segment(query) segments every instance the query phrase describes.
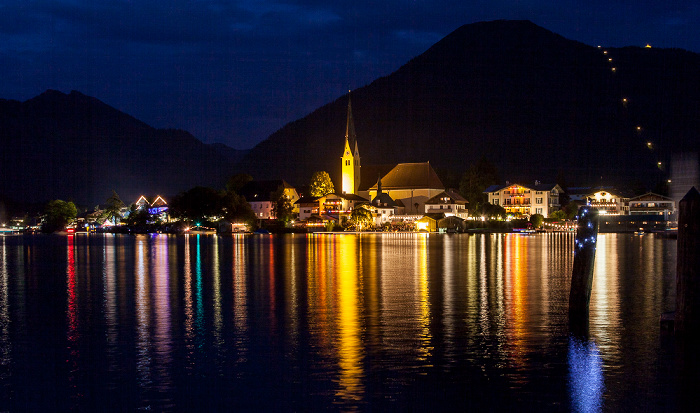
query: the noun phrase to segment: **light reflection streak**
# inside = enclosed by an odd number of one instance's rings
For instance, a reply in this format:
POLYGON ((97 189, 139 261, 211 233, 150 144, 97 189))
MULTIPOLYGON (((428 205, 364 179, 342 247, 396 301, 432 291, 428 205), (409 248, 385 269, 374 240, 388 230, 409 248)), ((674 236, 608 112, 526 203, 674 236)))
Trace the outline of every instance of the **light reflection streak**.
POLYGON ((214 344, 220 356, 221 348, 223 344, 222 333, 222 323, 223 325, 222 308, 221 282, 220 275, 219 238, 217 235, 213 235, 213 255, 212 259, 213 281, 213 319, 214 329, 213 333, 214 339, 214 344))
POLYGON ((118 370, 119 366, 118 351, 118 319, 116 297, 115 257, 114 235, 105 234, 103 238, 105 239, 103 254, 103 305, 106 322, 106 336, 109 370, 114 371, 118 370))
POLYGON ((67 347, 69 356, 68 361, 69 375, 68 380, 73 393, 72 398, 79 398, 78 385, 76 375, 78 371, 79 358, 80 356, 78 344, 80 338, 78 314, 78 304, 75 259, 75 255, 74 236, 70 235, 67 238, 67 260, 66 277, 67 295, 68 299, 66 312, 67 322, 67 347))
POLYGON ((158 235, 152 241, 154 244, 153 259, 153 263, 151 272, 154 279, 154 292, 155 334, 153 338, 156 362, 160 388, 169 388, 171 384, 169 369, 172 361, 172 351, 170 293, 169 276, 168 247, 169 236, 165 235, 158 235))
POLYGON ((235 237, 233 245, 233 297, 234 325, 235 329, 234 334, 234 338, 238 352, 238 356, 236 360, 236 364, 247 362, 248 342, 248 313, 247 290, 247 272, 248 266, 246 258, 246 246, 245 239, 241 237, 235 237))
POLYGON ((9 292, 7 261, 7 250, 5 241, 5 237, 0 237, 2 241, 2 251, 0 255, 1 262, 0 271, 0 382, 9 378, 11 375, 10 365, 11 361, 11 354, 10 323, 9 292))
MULTIPOLYGON (((528 271, 527 237, 515 234, 507 237, 506 246, 506 272, 508 304, 507 322, 508 326, 506 331, 509 343, 510 353, 508 357, 513 366, 520 370, 525 370, 527 361, 527 322, 529 318, 528 309, 529 302, 528 289, 528 271)), ((516 383, 524 384, 526 376, 519 373, 515 378, 516 383)))
POLYGON ((356 236, 341 236, 336 247, 337 257, 337 292, 338 302, 337 309, 338 313, 337 317, 338 331, 337 349, 340 369, 339 383, 340 387, 335 395, 346 401, 359 401, 363 399, 364 389, 362 381, 364 373, 362 366, 362 344, 360 338, 359 302, 357 261, 358 257, 356 240, 356 236))
MULTIPOLYGON (((419 316, 418 321, 420 328, 418 358, 421 361, 427 361, 432 355, 433 348, 431 343, 432 337, 430 326, 430 317, 431 319, 429 300, 428 277, 428 259, 427 240, 428 234, 418 234, 417 247, 418 250, 416 256, 417 261, 416 286, 419 309, 419 316)), ((431 366, 427 363, 426 367, 431 366)))
POLYGON ((603 403, 602 399, 604 391, 604 380, 601 355, 599 350, 593 341, 586 340, 576 337, 569 337, 568 363, 569 369, 569 389, 573 411, 580 412, 597 412, 602 411, 603 403))
POLYGON ((147 277, 147 242, 145 236, 138 236, 136 240, 135 249, 135 260, 136 270, 135 285, 136 339, 136 363, 138 374, 138 383, 141 388, 148 389, 152 383, 151 371, 150 340, 150 319, 149 315, 150 309, 150 295, 147 277))
POLYGON ((196 238, 195 271, 195 313, 194 318, 195 332, 195 347, 197 351, 204 352, 205 350, 205 334, 206 334, 204 313, 203 292, 201 247, 200 242, 201 235, 197 233, 196 238))
POLYGON ((621 322, 619 286, 618 281, 620 266, 618 251, 622 247, 617 244, 619 234, 599 234, 596 250, 591 298, 589 309, 590 319, 590 334, 597 338, 606 361, 610 361, 620 357, 619 333, 622 328, 621 322))
POLYGON ((191 370, 194 366, 194 317, 192 289, 192 268, 190 246, 190 234, 185 234, 184 257, 184 304, 185 320, 184 324, 185 342, 186 353, 188 362, 186 367, 191 370))
POLYGON ((455 362, 454 358, 455 342, 454 344, 456 315, 455 302, 456 300, 454 288, 455 281, 454 254, 454 237, 445 235, 443 249, 443 261, 442 263, 444 280, 443 281, 443 318, 445 347, 445 355, 449 363, 455 362))

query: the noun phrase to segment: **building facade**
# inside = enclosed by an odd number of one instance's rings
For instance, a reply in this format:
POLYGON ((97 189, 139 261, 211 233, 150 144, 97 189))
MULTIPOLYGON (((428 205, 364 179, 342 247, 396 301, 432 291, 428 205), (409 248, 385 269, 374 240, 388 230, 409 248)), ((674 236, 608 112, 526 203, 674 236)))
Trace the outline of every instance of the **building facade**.
POLYGON ((547 218, 553 212, 560 208, 559 197, 563 190, 558 184, 542 184, 537 182, 532 186, 528 186, 517 184, 495 185, 488 188, 484 191, 487 194, 489 203, 503 207, 508 215, 528 217, 535 214, 539 214, 547 218))

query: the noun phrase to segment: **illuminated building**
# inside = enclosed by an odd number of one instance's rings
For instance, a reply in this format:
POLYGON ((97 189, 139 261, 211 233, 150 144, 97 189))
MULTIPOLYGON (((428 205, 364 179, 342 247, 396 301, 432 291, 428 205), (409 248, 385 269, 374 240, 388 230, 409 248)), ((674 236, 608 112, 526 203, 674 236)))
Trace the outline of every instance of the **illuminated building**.
POLYGON ((600 190, 587 196, 587 203, 598 210, 600 215, 623 215, 627 214, 626 199, 620 195, 604 190, 600 190))
POLYGON ((488 197, 488 202, 494 205, 498 205, 504 208, 507 214, 511 214, 515 216, 524 216, 528 217, 535 214, 539 214, 547 218, 553 212, 560 208, 559 199, 559 195, 564 192, 558 184, 542 184, 536 181, 534 186, 531 187, 518 184, 494 185, 487 188, 484 192, 488 197))
POLYGON ((162 221, 166 222, 170 221, 169 220, 168 210, 169 208, 166 201, 162 196, 158 195, 151 200, 150 200, 143 195, 135 202, 137 209, 147 209, 150 215, 154 216, 162 221))
MULTIPOLYGON (((422 163, 401 163, 392 168, 387 174, 381 177, 382 192, 385 193, 394 200, 399 201, 404 205, 406 214, 423 214, 426 201, 444 191, 444 186, 429 162, 422 163)), ((369 198, 374 199, 379 193, 378 183, 369 188, 367 192, 369 198)))
POLYGON ((650 192, 636 197, 630 198, 628 202, 630 215, 663 215, 665 220, 669 220, 669 216, 675 214, 676 210, 674 199, 650 192))
POLYGON ((437 195, 431 198, 425 202, 425 213, 444 213, 446 217, 453 216, 464 219, 468 218, 468 212, 466 208, 467 201, 460 195, 453 191, 444 191, 437 195))
POLYGON ((351 106, 351 102, 349 97, 348 103, 345 142, 343 154, 341 158, 342 162, 341 174, 342 178, 341 192, 344 194, 357 194, 360 183, 360 158, 353 120, 351 106))
POLYGON ((294 209, 294 213, 298 213, 298 206, 295 202, 300 198, 295 188, 283 180, 269 180, 267 181, 251 181, 244 185, 239 192, 239 195, 243 196, 250 205, 258 220, 259 219, 276 219, 273 211, 273 207, 277 200, 272 200, 272 195, 283 187, 283 196, 287 197, 294 209))

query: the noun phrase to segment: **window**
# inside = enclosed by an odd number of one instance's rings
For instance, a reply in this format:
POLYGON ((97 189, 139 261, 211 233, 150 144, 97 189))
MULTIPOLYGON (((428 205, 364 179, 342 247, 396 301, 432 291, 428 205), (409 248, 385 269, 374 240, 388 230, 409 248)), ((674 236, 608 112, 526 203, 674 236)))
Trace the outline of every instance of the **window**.
POLYGON ((535 211, 536 214, 541 214, 543 213, 543 209, 541 208, 536 208, 535 211))
POLYGON ((494 199, 493 201, 493 205, 499 205, 499 199, 494 199))
POLYGON ((544 203, 543 202, 543 198, 536 198, 535 201, 535 203, 540 204, 544 203))

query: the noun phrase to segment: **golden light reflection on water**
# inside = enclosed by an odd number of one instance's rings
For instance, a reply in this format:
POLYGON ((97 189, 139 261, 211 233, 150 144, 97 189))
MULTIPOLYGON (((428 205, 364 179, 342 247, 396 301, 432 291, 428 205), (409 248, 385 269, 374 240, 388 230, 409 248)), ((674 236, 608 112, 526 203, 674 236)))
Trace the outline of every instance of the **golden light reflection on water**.
POLYGON ((337 282, 337 333, 336 346, 338 358, 339 374, 339 386, 336 395, 346 401, 358 401, 362 399, 364 391, 363 380, 364 372, 362 364, 363 355, 361 339, 360 316, 359 305, 361 300, 358 292, 359 276, 357 269, 359 258, 357 244, 357 238, 353 236, 341 236, 336 238, 337 242, 334 246, 334 251, 337 256, 337 269, 335 275, 337 282))
MULTIPOLYGON (((428 282, 428 250, 427 246, 428 238, 428 234, 418 234, 416 259, 417 261, 415 279, 418 305, 419 309, 418 321, 420 333, 419 338, 420 342, 418 350, 418 360, 424 362, 428 361, 432 354, 432 335, 430 327, 430 323, 431 315, 430 310, 428 282)), ((429 362, 424 366, 430 367, 429 362)))
POLYGON ((507 335, 511 351, 509 357, 511 363, 517 368, 524 368, 527 362, 527 324, 529 320, 528 306, 529 302, 528 287, 528 263, 527 244, 530 237, 518 235, 513 235, 506 238, 506 256, 504 261, 505 267, 506 295, 509 300, 507 322, 507 335))
POLYGON ((619 285, 619 272, 621 264, 618 254, 618 234, 599 234, 597 238, 592 289, 590 302, 589 323, 591 335, 595 337, 603 355, 603 359, 607 361, 619 358, 619 334, 622 327, 621 323, 619 285))
POLYGON ((235 345, 237 350, 237 355, 234 361, 236 365, 247 361, 248 341, 249 343, 248 330, 248 312, 247 289, 247 281, 248 267, 246 257, 246 244, 242 238, 236 237, 234 240, 232 253, 233 255, 233 281, 232 285, 233 291, 234 337, 235 345))

